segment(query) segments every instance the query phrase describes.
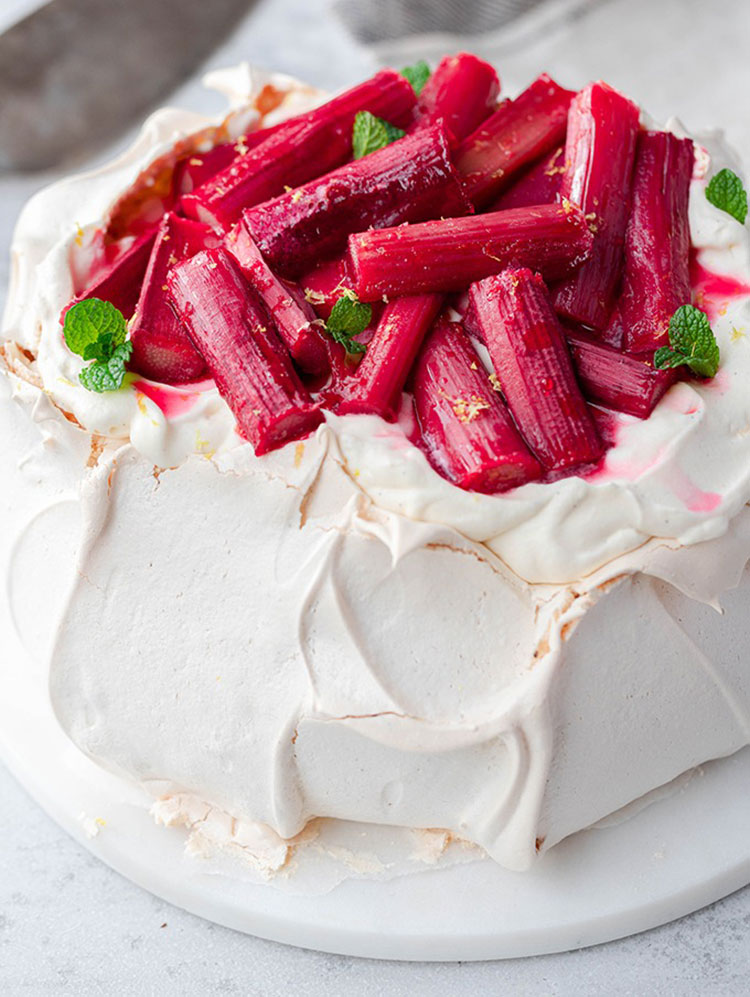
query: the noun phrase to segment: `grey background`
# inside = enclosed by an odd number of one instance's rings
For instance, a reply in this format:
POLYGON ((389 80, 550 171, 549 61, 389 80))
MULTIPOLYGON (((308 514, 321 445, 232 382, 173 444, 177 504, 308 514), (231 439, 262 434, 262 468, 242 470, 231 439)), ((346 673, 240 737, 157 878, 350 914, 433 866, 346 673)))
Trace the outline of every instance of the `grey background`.
MULTIPOLYGON (((306 952, 236 934, 171 907, 113 874, 60 831, 0 766, 0 994, 5 995, 192 995, 237 994, 265 997, 280 995, 515 995, 646 995, 739 997, 750 993, 750 888, 681 921, 633 938, 574 953, 500 963, 434 965, 385 963, 306 952)), ((728 0, 720 6, 689 0, 608 0, 571 26, 554 25, 520 45, 497 42, 497 61, 507 89, 512 92, 545 68, 570 87, 602 75, 640 99, 659 117, 675 111, 694 129, 720 123, 747 158, 750 153, 749 63, 750 11, 744 0, 728 0)), ((214 67, 246 59, 297 75, 325 88, 337 88, 366 76, 375 64, 372 56, 357 46, 330 14, 326 0, 260 0, 235 36, 210 59, 214 67)), ((23 201, 57 174, 0 175, 0 304, 6 293, 10 232, 23 201)), ((204 93, 196 79, 182 87, 170 102, 208 111, 221 107, 220 97, 204 93)))

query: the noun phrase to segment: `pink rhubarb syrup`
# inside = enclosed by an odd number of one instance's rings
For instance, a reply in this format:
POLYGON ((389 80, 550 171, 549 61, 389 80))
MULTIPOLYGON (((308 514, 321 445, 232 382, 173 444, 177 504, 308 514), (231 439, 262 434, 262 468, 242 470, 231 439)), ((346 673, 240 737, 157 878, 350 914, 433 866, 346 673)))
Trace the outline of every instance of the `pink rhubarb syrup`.
POLYGON ((690 512, 703 513, 713 512, 721 504, 722 496, 718 493, 703 491, 678 467, 674 467, 669 474, 669 486, 674 494, 690 512))
POLYGON ((147 397, 157 405, 167 419, 175 419, 185 414, 193 408, 201 394, 214 386, 214 382, 210 379, 205 380, 188 385, 178 387, 165 385, 146 380, 138 380, 133 383, 133 388, 147 397))
POLYGON ((750 285, 744 283, 731 276, 717 274, 704 267, 698 260, 698 255, 695 250, 691 250, 690 259, 690 275, 694 301, 695 305, 705 311, 711 322, 723 314, 730 301, 739 297, 750 296, 750 285))

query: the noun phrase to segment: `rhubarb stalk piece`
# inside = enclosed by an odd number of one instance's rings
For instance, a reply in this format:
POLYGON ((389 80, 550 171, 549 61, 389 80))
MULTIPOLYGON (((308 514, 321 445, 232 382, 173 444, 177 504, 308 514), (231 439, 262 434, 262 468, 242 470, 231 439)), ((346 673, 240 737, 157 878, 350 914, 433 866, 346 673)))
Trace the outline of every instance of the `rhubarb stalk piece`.
POLYGON ((632 205, 625 238, 625 266, 619 305, 624 327, 624 348, 631 352, 652 352, 660 346, 669 345, 668 327, 670 319, 678 307, 691 302, 689 267, 690 235, 688 217, 689 189, 694 159, 693 142, 665 132, 644 132, 639 136, 632 191, 632 205))
POLYGON ((222 248, 204 251, 174 267, 168 276, 168 286, 177 314, 185 325, 196 347, 202 354, 220 392, 234 413, 240 431, 250 442, 258 456, 308 434, 321 422, 322 416, 299 379, 286 349, 272 327, 264 307, 245 280, 237 263, 222 248))
POLYGON ((413 377, 414 402, 421 433, 422 444, 431 462, 442 475, 461 488, 487 493, 501 492, 539 478, 542 469, 522 440, 500 395, 494 387, 460 324, 451 322, 442 316, 426 340, 415 365, 413 377))
POLYGON ((434 125, 406 137, 303 186, 245 211, 243 221, 269 264, 285 276, 295 276, 317 260, 333 255, 345 247, 348 234, 374 227, 381 228, 432 217, 462 214, 473 209, 464 194, 451 160, 447 139, 442 125, 434 125))
POLYGON ((190 194, 217 174, 232 164, 239 154, 235 143, 228 142, 219 144, 204 152, 196 152, 189 156, 178 161, 175 167, 173 182, 173 190, 178 204, 182 207, 181 200, 182 196, 190 194))
POLYGON ((232 164, 238 158, 253 149, 281 127, 281 123, 268 128, 256 129, 242 135, 236 140, 217 144, 212 148, 203 152, 194 152, 177 162, 174 173, 173 190, 178 199, 192 192, 232 164))
POLYGON ((595 237, 592 254, 575 275, 567 279, 555 290, 554 303, 558 312, 576 322, 594 329, 606 328, 622 271, 624 236, 630 208, 630 192, 639 122, 639 110, 635 104, 604 83, 598 82, 588 86, 577 95, 570 107, 565 154, 566 162, 560 192, 561 198, 580 207, 589 221, 595 237))
POLYGON ((548 279, 557 279, 570 273, 585 260, 591 249, 593 239, 583 214, 575 206, 543 205, 455 219, 443 219, 356 234, 349 238, 350 267, 358 297, 367 301, 407 294, 460 291, 472 282, 499 272, 509 265, 527 266, 539 271, 548 279))
POLYGON ((130 337, 133 347, 130 367, 149 379, 171 384, 185 383, 199 379, 205 369, 204 360, 195 348, 183 325, 172 310, 167 292, 167 275, 172 266, 206 248, 211 234, 207 226, 169 214, 165 215, 158 230, 139 298, 130 326, 130 337))
POLYGON ((501 104, 497 111, 464 140, 456 150, 455 159, 458 171, 464 179, 468 194, 477 208, 489 205, 522 169, 560 144, 566 133, 569 106, 574 94, 560 86, 544 73, 515 99, 501 104))
POLYGON ((132 244, 111 263, 100 269, 91 284, 71 301, 63 312, 63 316, 72 305, 89 298, 97 298, 110 302, 129 320, 135 310, 157 232, 156 226, 134 240, 132 244))
POLYGON ((624 331, 621 311, 617 302, 612 308, 608 322, 605 328, 596 332, 596 338, 601 342, 618 350, 623 350, 624 331))
POLYGON ((315 312, 305 299, 299 288, 294 288, 277 277, 270 268, 241 221, 228 235, 225 244, 238 263, 247 281, 264 303, 275 324, 276 328, 297 366, 306 373, 317 376, 324 374, 328 367, 328 356, 315 312))
POLYGON ((386 418, 394 414, 396 403, 424 337, 432 325, 443 303, 443 296, 438 293, 397 298, 386 306, 365 354, 354 374, 346 380, 343 389, 343 399, 336 409, 339 414, 354 413, 376 414, 386 418))
POLYGON ((535 163, 516 180, 512 185, 508 187, 492 205, 489 210, 496 211, 555 202, 558 198, 564 170, 565 156, 564 146, 560 146, 551 153, 535 163))
POLYGON ((562 329, 552 307, 549 294, 541 277, 527 269, 510 269, 473 285, 470 292, 474 320, 488 349, 507 404, 528 446, 544 467, 550 470, 561 470, 597 460, 604 450, 590 412, 578 385, 562 329))
POLYGON ((319 318, 328 319, 334 306, 344 291, 353 289, 353 282, 349 272, 347 254, 330 260, 320 262, 300 276, 298 283, 306 301, 310 304, 319 318))
POLYGON ((678 373, 673 369, 656 370, 647 360, 625 354, 585 333, 565 329, 566 336, 579 382, 585 396, 590 400, 607 407, 641 418, 647 418, 668 388, 678 380, 678 373))
POLYGON ((460 142, 470 134, 495 110, 500 87, 500 83, 495 69, 488 63, 469 53, 463 52, 443 58, 426 83, 418 99, 416 127, 423 127, 441 120, 453 144, 460 142))
POLYGON ((352 127, 357 112, 366 110, 398 127, 407 127, 412 121, 416 97, 409 82, 394 70, 383 70, 370 79, 309 112, 287 121, 264 141, 236 160, 198 189, 182 198, 182 207, 189 216, 227 230, 237 221, 243 209, 275 197, 288 187, 297 187, 345 162, 352 154, 352 127))

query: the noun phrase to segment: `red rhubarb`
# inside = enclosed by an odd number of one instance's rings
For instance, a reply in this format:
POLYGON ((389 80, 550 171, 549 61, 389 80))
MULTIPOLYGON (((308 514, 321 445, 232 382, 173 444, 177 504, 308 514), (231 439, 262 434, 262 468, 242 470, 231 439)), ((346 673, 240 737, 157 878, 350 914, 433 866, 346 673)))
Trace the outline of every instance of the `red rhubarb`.
POLYGON ((564 147, 560 146, 550 154, 535 163, 501 194, 489 210, 496 211, 555 202, 560 189, 565 160, 564 147))
POLYGON ((622 271, 624 236, 630 208, 630 192, 639 122, 639 111, 636 105, 603 82, 597 82, 588 86, 577 95, 570 107, 565 155, 566 160, 560 193, 561 198, 580 207, 590 222, 594 238, 592 254, 579 270, 555 290, 554 303, 558 312, 576 322, 595 329, 606 328, 622 271))
POLYGON ((307 302, 312 306, 318 316, 324 319, 329 317, 332 309, 344 290, 353 288, 353 282, 349 273, 348 258, 345 254, 319 263, 299 277, 299 285, 307 302))
POLYGON ((235 143, 228 142, 220 144, 205 152, 197 152, 177 162, 174 173, 173 186, 175 196, 178 200, 184 195, 189 194, 234 162, 238 155, 235 143))
POLYGON ((240 431, 252 444, 257 455, 261 455, 310 432, 320 423, 322 416, 299 379, 286 349, 270 324, 268 314, 231 256, 220 248, 204 251, 174 267, 168 276, 168 286, 177 314, 185 325, 196 347, 202 354, 220 392, 234 413, 240 431))
POLYGON ((293 288, 274 274, 241 221, 230 233, 226 240, 226 247, 239 264, 247 281, 264 303, 293 359, 302 370, 313 375, 322 375, 328 368, 327 353, 316 315, 298 288, 293 288))
POLYGON ((693 142, 665 132, 644 132, 639 136, 632 191, 632 206, 625 237, 625 264, 622 290, 619 303, 624 329, 624 348, 631 352, 650 352, 669 343, 668 330, 669 320, 678 307, 691 302, 689 267, 690 235, 688 217, 689 189, 694 159, 693 142))
POLYGON ((257 129, 244 134, 234 141, 221 143, 204 152, 194 152, 177 162, 175 167, 173 187, 176 197, 189 194, 225 169, 239 157, 245 154, 265 140, 282 125, 278 124, 269 128, 257 129))
POLYGON ((527 444, 546 469, 559 470, 594 461, 602 455, 603 447, 589 410, 578 385, 563 331, 553 309, 548 291, 541 277, 527 269, 510 269, 473 285, 470 293, 474 319, 488 350, 508 406, 527 444))
POLYGON ((352 127, 357 112, 365 110, 399 127, 408 126, 412 119, 416 98, 412 87, 404 77, 392 70, 383 70, 369 80, 334 98, 316 109, 287 121, 265 140, 182 200, 184 211, 196 219, 227 229, 238 219, 243 209, 275 197, 287 187, 297 187, 345 162, 352 154, 352 127))
POLYGON ((495 389, 461 325, 441 317, 428 337, 416 362, 413 377, 414 402, 421 432, 421 442, 431 462, 442 475, 461 488, 488 493, 504 491, 540 477, 542 469, 522 440, 501 397, 495 389))
POLYGON ((569 107, 574 94, 560 86, 544 73, 515 99, 502 103, 499 109, 462 142, 456 151, 455 158, 457 169, 464 178, 469 195, 477 208, 488 205, 520 171, 560 143, 565 136, 569 107))
POLYGON ((205 370, 205 362, 193 345, 184 327, 172 310, 167 292, 167 275, 172 266, 206 248, 210 230, 202 224, 178 217, 172 213, 165 215, 158 230, 139 298, 130 327, 130 334, 133 350, 130 367, 144 376, 153 380, 174 384, 197 380, 205 370))
POLYGON ((472 282, 499 272, 509 265, 528 266, 540 272, 548 279, 556 279, 572 272, 586 257, 592 246, 592 237, 583 214, 574 206, 543 205, 455 219, 443 219, 356 234, 349 238, 350 266, 359 300, 375 301, 382 296, 461 290, 472 282))
POLYGON ((461 214, 471 210, 451 161, 447 138, 440 124, 416 132, 303 186, 245 211, 242 217, 248 230, 271 266, 286 276, 297 275, 317 260, 333 255, 345 247, 347 235, 373 227, 382 228, 427 218, 461 214))
POLYGON ((597 330, 596 337, 600 342, 613 347, 620 351, 623 347, 624 333, 622 318, 619 306, 617 302, 613 307, 606 327, 602 330, 597 330))
POLYGON ((134 240, 129 248, 117 256, 114 261, 99 270, 91 284, 71 301, 63 312, 63 317, 68 308, 79 301, 90 298, 98 298, 109 302, 119 309, 127 320, 132 316, 137 303, 156 235, 156 226, 134 240))
POLYGON ((442 121, 453 143, 459 142, 474 131, 495 109, 500 88, 499 80, 495 69, 488 63, 469 53, 461 52, 456 55, 444 57, 426 83, 418 99, 416 128, 442 121))
POLYGON ((674 369, 656 370, 648 361, 625 354, 587 334, 566 329, 567 340, 582 390, 589 400, 613 409, 642 418, 648 417, 667 389, 677 380, 678 374, 674 369))
POLYGON ((354 374, 346 380, 343 390, 343 399, 337 409, 339 413, 369 413, 388 417, 392 416, 414 360, 425 335, 433 323, 443 301, 443 296, 438 293, 397 298, 386 306, 365 354, 354 374))

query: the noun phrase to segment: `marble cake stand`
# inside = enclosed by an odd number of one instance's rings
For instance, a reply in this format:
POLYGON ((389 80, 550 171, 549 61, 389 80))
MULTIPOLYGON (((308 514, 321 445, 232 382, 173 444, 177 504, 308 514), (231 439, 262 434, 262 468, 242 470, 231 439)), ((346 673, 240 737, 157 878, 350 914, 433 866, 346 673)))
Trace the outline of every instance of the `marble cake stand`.
POLYGON ((238 930, 293 945, 350 955, 407 960, 479 960, 542 954, 596 944, 652 928, 712 902, 750 882, 750 750, 704 766, 672 792, 623 822, 577 834, 553 850, 529 873, 513 874, 484 859, 382 881, 348 879, 324 895, 295 896, 268 885, 201 871, 200 860, 184 858, 185 832, 156 826, 147 811, 147 801, 125 781, 101 771, 65 738, 49 708, 44 671, 19 641, 4 598, 0 615, 0 756, 41 806, 84 847, 130 880, 170 902, 203 917, 238 930))

